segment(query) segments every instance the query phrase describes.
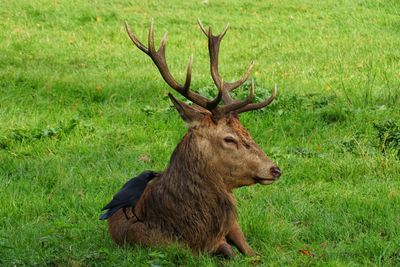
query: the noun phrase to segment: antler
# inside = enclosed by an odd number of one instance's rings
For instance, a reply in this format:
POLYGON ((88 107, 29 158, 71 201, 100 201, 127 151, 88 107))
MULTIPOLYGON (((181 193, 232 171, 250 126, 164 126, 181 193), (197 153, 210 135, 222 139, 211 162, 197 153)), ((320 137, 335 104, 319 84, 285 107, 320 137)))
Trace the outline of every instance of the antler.
MULTIPOLYGON (((219 72, 218 64, 218 60, 220 43, 229 28, 229 24, 227 24, 222 32, 218 35, 214 36, 211 29, 206 30, 199 18, 198 23, 203 33, 207 36, 208 40, 208 44, 210 60, 210 67, 211 75, 215 83, 218 84, 221 79, 219 72)), ((229 96, 228 92, 235 89, 244 83, 248 78, 254 65, 252 61, 250 65, 241 79, 231 83, 224 83, 224 87, 225 89, 222 96, 224 103, 227 104, 234 102, 232 98, 229 96)))
POLYGON ((191 76, 192 70, 192 56, 189 61, 185 83, 182 85, 177 82, 170 73, 165 56, 167 33, 163 36, 158 50, 156 51, 154 44, 154 23, 152 18, 151 20, 148 39, 148 47, 142 44, 136 36, 131 31, 129 25, 125 21, 125 26, 129 36, 133 43, 153 60, 165 82, 174 89, 186 98, 196 104, 210 111, 215 115, 220 116, 235 111, 239 113, 251 110, 262 108, 270 104, 274 99, 276 95, 276 85, 275 90, 270 98, 260 103, 253 104, 252 102, 254 95, 254 80, 252 80, 249 97, 242 101, 234 100, 229 96, 229 91, 233 90, 243 84, 248 78, 254 64, 252 62, 245 73, 242 78, 234 82, 229 83, 225 83, 220 76, 218 68, 218 58, 220 42, 228 29, 229 25, 226 26, 222 33, 216 36, 212 35, 211 27, 207 32, 199 19, 198 21, 199 25, 204 34, 208 37, 208 42, 210 61, 210 69, 213 80, 218 90, 218 94, 212 101, 194 92, 190 91, 191 76), (219 107, 218 106, 222 98, 224 105, 219 107))
MULTIPOLYGON (((237 103, 237 100, 234 100, 230 97, 229 92, 237 88, 243 84, 247 80, 254 65, 252 61, 242 78, 234 82, 228 83, 223 83, 219 73, 218 66, 218 59, 220 43, 222 39, 225 35, 229 27, 229 24, 227 24, 222 32, 218 35, 214 36, 211 29, 206 30, 199 18, 198 23, 203 33, 207 36, 208 40, 208 44, 211 68, 211 75, 216 85, 217 84, 222 82, 222 86, 224 90, 222 90, 222 98, 225 104, 237 103)), ((254 79, 252 79, 251 84, 250 94, 246 101, 248 101, 246 105, 235 109, 236 112, 240 113, 251 110, 260 109, 270 104, 275 99, 277 92, 277 88, 276 84, 271 97, 264 101, 259 103, 251 103, 253 98, 254 90, 254 79)))
POLYGON ((189 60, 189 63, 187 69, 186 79, 184 85, 179 84, 173 77, 170 72, 165 58, 165 53, 167 37, 167 33, 165 33, 160 43, 160 47, 156 52, 154 44, 154 23, 152 18, 151 20, 148 38, 148 47, 145 47, 139 40, 131 31, 129 25, 125 21, 125 26, 129 36, 133 43, 141 50, 151 58, 157 67, 164 80, 167 84, 178 92, 186 98, 196 104, 204 108, 209 110, 213 110, 219 103, 221 99, 222 95, 222 91, 219 90, 217 97, 211 101, 204 97, 194 92, 190 91, 191 76, 192 70, 192 56, 189 60))

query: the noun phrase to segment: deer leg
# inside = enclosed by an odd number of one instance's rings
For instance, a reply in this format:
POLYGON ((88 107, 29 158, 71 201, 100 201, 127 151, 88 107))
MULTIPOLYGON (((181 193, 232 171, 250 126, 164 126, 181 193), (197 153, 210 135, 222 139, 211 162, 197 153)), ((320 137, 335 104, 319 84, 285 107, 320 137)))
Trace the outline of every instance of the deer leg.
POLYGON ((254 256, 256 255, 252 248, 249 245, 245 239, 244 234, 243 234, 237 221, 235 220, 230 231, 227 236, 227 239, 229 243, 235 245, 241 253, 247 256, 254 256))
POLYGON ((219 244, 219 245, 215 252, 215 254, 217 254, 221 255, 226 258, 232 258, 234 257, 234 253, 231 246, 227 243, 225 239, 219 244))

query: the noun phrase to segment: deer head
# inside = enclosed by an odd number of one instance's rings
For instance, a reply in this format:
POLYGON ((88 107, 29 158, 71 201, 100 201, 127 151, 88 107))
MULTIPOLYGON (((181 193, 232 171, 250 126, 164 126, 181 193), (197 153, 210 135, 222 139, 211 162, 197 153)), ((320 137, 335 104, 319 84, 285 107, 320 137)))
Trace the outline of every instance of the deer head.
POLYGON ((239 121, 239 114, 248 111, 263 108, 270 104, 276 96, 277 91, 276 86, 271 97, 261 103, 252 103, 254 92, 254 80, 251 81, 250 93, 245 100, 235 100, 230 97, 229 92, 237 88, 247 80, 253 66, 252 62, 241 79, 230 83, 224 82, 219 73, 218 66, 218 57, 220 43, 227 30, 228 24, 220 35, 214 36, 210 27, 207 31, 198 19, 199 25, 203 33, 207 36, 210 60, 211 76, 218 90, 218 94, 214 99, 210 100, 190 90, 192 67, 192 58, 190 58, 185 82, 181 84, 174 79, 169 70, 165 57, 167 34, 165 33, 161 41, 160 48, 156 50, 154 44, 154 31, 153 20, 151 20, 147 47, 141 43, 137 37, 133 35, 127 23, 125 25, 130 38, 135 45, 152 59, 166 83, 187 99, 194 103, 193 107, 177 99, 171 93, 169 96, 180 115, 190 128, 185 138, 191 138, 191 151, 185 154, 189 157, 201 158, 206 162, 204 167, 209 176, 221 177, 228 190, 239 187, 256 183, 269 184, 278 179, 281 174, 280 170, 266 155, 253 140, 248 132, 239 121), (189 153, 196 153, 201 154, 194 156, 189 153))

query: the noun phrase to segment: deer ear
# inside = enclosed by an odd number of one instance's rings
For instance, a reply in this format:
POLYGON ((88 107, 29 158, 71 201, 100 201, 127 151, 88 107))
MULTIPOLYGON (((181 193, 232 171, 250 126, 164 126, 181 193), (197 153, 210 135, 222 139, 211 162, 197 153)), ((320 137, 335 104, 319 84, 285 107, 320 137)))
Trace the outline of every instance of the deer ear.
POLYGON ((198 121, 203 119, 204 118, 204 114, 198 110, 191 106, 177 99, 170 93, 168 95, 170 98, 175 107, 178 111, 183 120, 187 123, 190 123, 194 121, 198 121))

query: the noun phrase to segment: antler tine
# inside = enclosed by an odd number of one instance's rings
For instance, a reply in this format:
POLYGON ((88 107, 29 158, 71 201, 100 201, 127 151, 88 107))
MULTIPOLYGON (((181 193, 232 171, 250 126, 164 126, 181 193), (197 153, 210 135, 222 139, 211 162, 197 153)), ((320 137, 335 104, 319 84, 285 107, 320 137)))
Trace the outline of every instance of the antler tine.
POLYGON ((152 17, 151 19, 150 26, 148 36, 148 49, 151 53, 155 53, 154 40, 154 21, 152 17))
POLYGON ((239 113, 241 113, 252 110, 260 109, 265 107, 272 103, 275 98, 277 94, 277 84, 275 84, 274 90, 271 96, 266 100, 262 102, 258 103, 252 103, 242 107, 236 110, 239 113))
POLYGON ((208 30, 207 32, 204 26, 199 18, 197 18, 198 23, 203 33, 207 36, 208 36, 208 30))
POLYGON ((185 82, 184 87, 186 93, 188 92, 190 87, 191 81, 192 70, 193 56, 191 55, 189 59, 189 62, 187 68, 187 73, 185 82))
POLYGON ((242 78, 234 82, 230 83, 229 84, 229 88, 228 86, 227 90, 230 91, 234 89, 235 89, 244 83, 248 78, 250 74, 252 69, 254 66, 254 62, 252 61, 247 69, 245 73, 242 77, 242 78))
POLYGON ((145 53, 148 54, 149 52, 147 48, 142 44, 136 36, 132 33, 130 28, 127 22, 125 20, 125 27, 128 34, 133 43, 141 50, 145 53))
POLYGON ((167 38, 168 32, 165 32, 160 42, 160 46, 157 52, 162 54, 165 58, 165 53, 167 38))
POLYGON ((125 26, 129 36, 132 41, 139 49, 145 53, 151 58, 158 69, 165 82, 174 89, 186 98, 196 104, 202 107, 210 110, 215 108, 219 103, 222 97, 222 92, 220 91, 214 100, 210 100, 194 92, 190 91, 191 78, 192 70, 192 56, 190 59, 188 64, 186 77, 184 85, 179 84, 173 77, 170 72, 166 61, 165 54, 167 37, 167 33, 165 33, 160 43, 160 47, 157 52, 154 45, 154 21, 155 20, 151 19, 149 32, 148 37, 148 47, 145 47, 134 34, 132 34, 131 30, 126 21, 125 26))
POLYGON ((229 24, 228 22, 224 29, 219 35, 220 37, 218 38, 222 39, 225 35, 227 31, 228 30, 230 25, 229 24))

